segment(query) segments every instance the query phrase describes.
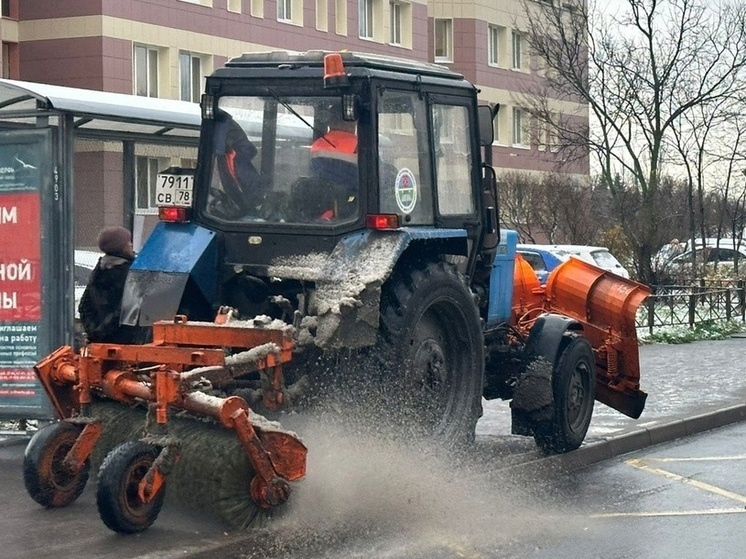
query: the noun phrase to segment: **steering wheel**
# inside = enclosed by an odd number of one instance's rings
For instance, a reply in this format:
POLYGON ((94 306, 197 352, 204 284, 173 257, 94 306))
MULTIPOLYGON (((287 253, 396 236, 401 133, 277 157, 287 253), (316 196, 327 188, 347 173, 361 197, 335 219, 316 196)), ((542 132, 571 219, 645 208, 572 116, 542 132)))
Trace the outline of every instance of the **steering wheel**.
POLYGON ((231 219, 237 217, 240 210, 237 205, 227 193, 222 190, 215 188, 209 188, 209 194, 211 199, 208 205, 208 209, 209 213, 231 219))

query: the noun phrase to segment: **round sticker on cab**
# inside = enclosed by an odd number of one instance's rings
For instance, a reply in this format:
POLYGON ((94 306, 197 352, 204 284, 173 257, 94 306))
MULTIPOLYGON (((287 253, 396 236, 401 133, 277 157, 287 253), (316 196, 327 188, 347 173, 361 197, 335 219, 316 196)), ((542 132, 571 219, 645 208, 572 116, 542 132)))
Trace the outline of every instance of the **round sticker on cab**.
POLYGON ((415 208, 417 201, 417 186, 415 177, 411 170, 405 167, 400 170, 397 174, 395 182, 395 196, 398 207, 405 214, 410 214, 415 208))

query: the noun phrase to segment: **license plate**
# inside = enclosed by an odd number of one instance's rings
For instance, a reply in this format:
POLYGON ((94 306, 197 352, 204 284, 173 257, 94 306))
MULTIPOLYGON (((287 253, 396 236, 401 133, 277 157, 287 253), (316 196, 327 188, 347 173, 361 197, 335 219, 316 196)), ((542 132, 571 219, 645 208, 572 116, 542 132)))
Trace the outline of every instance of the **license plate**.
POLYGON ((157 206, 168 206, 191 207, 192 201, 194 182, 194 176, 190 174, 183 174, 179 175, 167 173, 159 173, 157 177, 155 196, 157 206))

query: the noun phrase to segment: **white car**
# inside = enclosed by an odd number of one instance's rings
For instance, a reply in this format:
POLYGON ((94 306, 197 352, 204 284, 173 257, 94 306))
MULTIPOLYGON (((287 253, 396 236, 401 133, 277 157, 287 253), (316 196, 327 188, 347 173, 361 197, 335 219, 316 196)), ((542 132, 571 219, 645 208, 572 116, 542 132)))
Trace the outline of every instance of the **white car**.
MULTIPOLYGON (((746 269, 746 245, 736 249, 723 246, 730 243, 724 243, 718 248, 708 246, 706 255, 702 247, 698 247, 697 252, 697 258, 700 263, 706 258, 706 263, 705 270, 709 273, 714 272, 716 268, 726 275, 732 274, 734 270, 736 257, 739 262, 739 271, 746 269)), ((693 251, 689 250, 673 258, 664 266, 663 271, 673 278, 684 277, 691 275, 693 251)))
POLYGON ((103 253, 93 251, 75 249, 74 254, 74 271, 75 317, 77 320, 79 317, 78 308, 83 294, 88 283, 90 275, 103 253))
POLYGON ((579 245, 537 245, 535 247, 550 251, 562 260, 566 260, 571 256, 628 279, 630 276, 629 272, 622 265, 609 251, 607 247, 579 245))

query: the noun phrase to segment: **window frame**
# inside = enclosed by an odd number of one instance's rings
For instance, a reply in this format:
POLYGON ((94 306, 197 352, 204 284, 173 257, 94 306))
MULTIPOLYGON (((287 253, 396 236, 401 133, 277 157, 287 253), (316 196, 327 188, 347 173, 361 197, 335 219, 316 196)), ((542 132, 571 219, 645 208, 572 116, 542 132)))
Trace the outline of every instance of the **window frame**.
POLYGON ((203 57, 197 53, 186 51, 179 51, 178 55, 179 61, 179 99, 183 101, 195 102, 199 102, 201 94, 203 89, 202 84, 202 80, 205 74, 203 66, 204 62, 203 57), (186 56, 188 59, 188 74, 187 78, 189 82, 190 90, 189 98, 185 98, 184 82, 185 78, 183 73, 184 69, 183 61, 186 56), (195 76, 195 62, 197 65, 198 75, 195 76))
POLYGON ((160 80, 160 52, 158 47, 139 43, 133 43, 133 61, 132 65, 133 71, 133 94, 138 96, 159 98, 160 80), (138 58, 137 54, 139 49, 143 50, 145 54, 145 89, 146 93, 142 94, 138 93, 139 86, 138 69, 138 58), (152 67, 155 61, 155 68, 152 67), (153 87, 153 80, 155 83, 153 87))
POLYGON ((433 50, 434 61, 439 62, 453 62, 454 53, 453 50, 453 18, 435 18, 434 21, 434 52, 433 50), (438 55, 438 38, 439 24, 443 24, 445 25, 443 38, 445 42, 444 48, 445 54, 438 55))
POLYGON ((488 65, 498 67, 500 66, 500 56, 501 52, 500 43, 502 32, 501 34, 502 29, 499 25, 489 24, 488 27, 488 65))
POLYGON ((529 147, 528 140, 528 112, 524 109, 520 107, 513 107, 512 112, 513 121, 512 124, 512 131, 511 146, 516 147, 525 148, 529 147))
POLYGON ((278 22, 282 22, 293 23, 293 0, 277 0, 276 7, 276 17, 278 22))
POLYGON ((374 0, 358 0, 358 38, 371 40, 375 38, 375 4, 374 0))
POLYGON ((154 157, 147 155, 135 155, 135 194, 134 206, 135 214, 140 215, 158 215, 158 207, 155 201, 155 190, 157 179, 157 175, 161 168, 167 164, 168 159, 154 157), (143 207, 140 203, 140 198, 141 194, 140 189, 140 162, 145 160, 148 170, 148 174, 145 195, 147 199, 147 207, 143 207))
POLYGON ((522 46, 523 38, 521 33, 517 30, 513 30, 511 37, 512 37, 511 41, 512 61, 511 66, 513 70, 519 71, 523 69, 523 65, 522 46))
POLYGON ((398 46, 403 46, 403 42, 404 36, 403 31, 404 11, 404 7, 403 3, 395 0, 391 0, 389 4, 390 14, 390 33, 389 40, 390 44, 398 46))

